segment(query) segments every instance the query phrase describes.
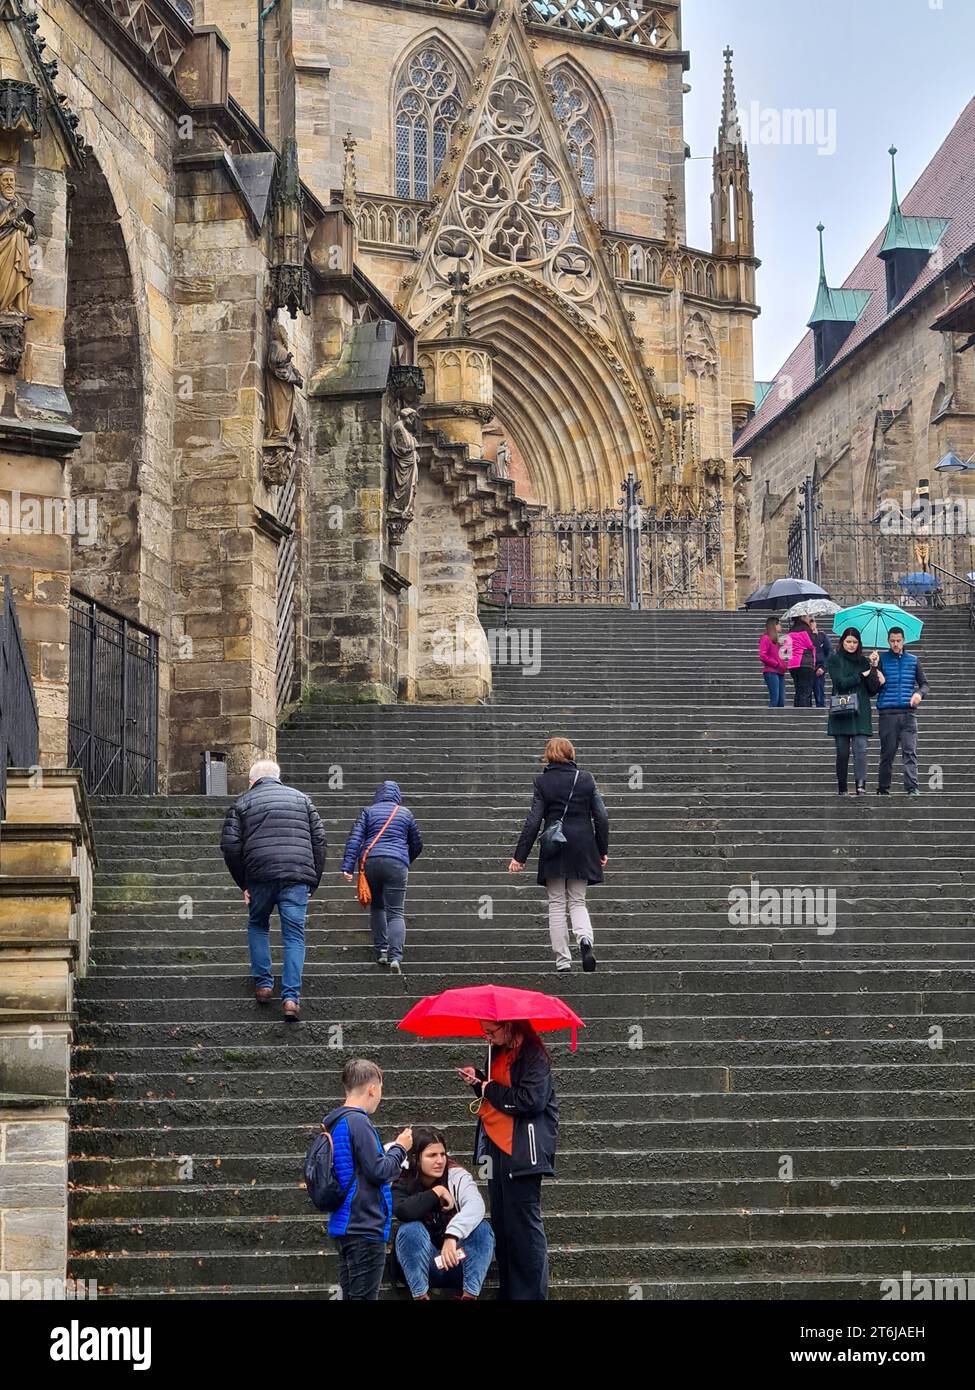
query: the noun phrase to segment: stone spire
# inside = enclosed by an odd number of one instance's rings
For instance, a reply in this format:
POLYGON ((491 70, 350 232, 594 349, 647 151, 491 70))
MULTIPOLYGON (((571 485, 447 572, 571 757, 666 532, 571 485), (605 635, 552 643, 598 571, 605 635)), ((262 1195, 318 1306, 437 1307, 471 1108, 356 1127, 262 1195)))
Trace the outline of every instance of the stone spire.
POLYGON ((754 223, 748 152, 742 135, 732 62, 733 50, 726 47, 721 120, 714 155, 714 190, 712 196, 713 250, 715 255, 732 256, 752 256, 754 252, 754 223))

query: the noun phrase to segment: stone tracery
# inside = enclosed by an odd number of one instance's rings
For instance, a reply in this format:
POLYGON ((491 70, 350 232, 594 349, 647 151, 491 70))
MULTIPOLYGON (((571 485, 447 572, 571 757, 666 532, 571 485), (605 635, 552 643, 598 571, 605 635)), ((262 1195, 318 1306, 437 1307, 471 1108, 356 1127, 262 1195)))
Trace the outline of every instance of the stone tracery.
POLYGON ((433 40, 408 57, 396 85, 395 138, 395 190, 398 197, 427 199, 448 152, 452 131, 460 113, 462 102, 459 77, 453 60, 440 44, 433 40))

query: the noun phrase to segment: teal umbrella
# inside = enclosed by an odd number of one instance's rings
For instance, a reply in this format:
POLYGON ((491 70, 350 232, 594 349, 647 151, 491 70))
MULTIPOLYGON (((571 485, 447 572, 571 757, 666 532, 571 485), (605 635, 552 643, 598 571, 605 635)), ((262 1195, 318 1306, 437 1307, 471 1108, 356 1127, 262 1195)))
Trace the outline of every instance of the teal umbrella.
POLYGON ((903 629, 906 643, 912 643, 920 640, 924 624, 921 619, 893 604, 869 602, 840 611, 835 617, 833 632, 839 636, 849 627, 859 630, 865 648, 879 648, 888 646, 888 636, 891 628, 898 627, 903 629))

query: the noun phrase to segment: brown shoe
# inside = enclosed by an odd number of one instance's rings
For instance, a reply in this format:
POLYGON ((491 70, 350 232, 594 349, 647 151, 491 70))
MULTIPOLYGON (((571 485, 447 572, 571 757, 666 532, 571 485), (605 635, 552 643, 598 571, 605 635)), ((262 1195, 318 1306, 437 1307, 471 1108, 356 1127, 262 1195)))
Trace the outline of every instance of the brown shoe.
POLYGON ((300 1010, 298 1002, 294 1000, 285 1000, 283 1006, 283 1014, 286 1021, 298 1021, 300 1016, 300 1010))
POLYGON ((271 987, 257 987, 255 990, 255 999, 258 1004, 265 1005, 271 1001, 273 991, 271 987))

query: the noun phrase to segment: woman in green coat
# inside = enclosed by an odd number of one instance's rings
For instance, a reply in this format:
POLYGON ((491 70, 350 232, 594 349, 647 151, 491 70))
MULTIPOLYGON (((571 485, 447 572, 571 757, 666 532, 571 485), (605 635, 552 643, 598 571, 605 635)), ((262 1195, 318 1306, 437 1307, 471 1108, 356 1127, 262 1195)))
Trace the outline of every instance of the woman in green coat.
POLYGON ((840 796, 848 795, 848 773, 851 748, 853 752, 857 797, 867 792, 867 742, 872 733, 871 699, 886 682, 873 653, 869 659, 864 655, 860 633, 854 628, 848 628, 844 633, 839 647, 829 658, 827 669, 833 684, 827 733, 835 739, 838 792, 840 796), (839 701, 856 695, 856 709, 851 700, 849 709, 845 713, 839 701))

